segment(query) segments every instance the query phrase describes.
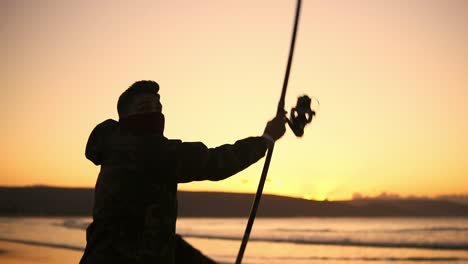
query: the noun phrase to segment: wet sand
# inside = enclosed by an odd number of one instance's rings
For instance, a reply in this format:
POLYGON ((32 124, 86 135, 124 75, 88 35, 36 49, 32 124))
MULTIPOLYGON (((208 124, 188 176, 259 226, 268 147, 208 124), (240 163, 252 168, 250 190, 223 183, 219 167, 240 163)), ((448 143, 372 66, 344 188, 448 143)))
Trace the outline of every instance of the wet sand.
POLYGON ((47 247, 30 245, 0 241, 0 263, 5 264, 40 264, 38 263, 47 264, 55 264, 78 263, 82 255, 82 252, 75 250, 51 248, 47 247))

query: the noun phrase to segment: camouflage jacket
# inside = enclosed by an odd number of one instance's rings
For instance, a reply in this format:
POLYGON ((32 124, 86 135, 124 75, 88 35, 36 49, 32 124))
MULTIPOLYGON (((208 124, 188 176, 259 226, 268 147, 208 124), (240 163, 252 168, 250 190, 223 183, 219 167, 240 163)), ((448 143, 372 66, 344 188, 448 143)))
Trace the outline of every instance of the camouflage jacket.
POLYGON ((101 168, 95 188, 93 215, 93 221, 88 228, 86 236, 87 242, 85 253, 79 264, 94 263, 151 263, 174 264, 175 232, 177 213, 177 184, 192 181, 210 180, 215 181, 224 179, 246 168, 263 157, 267 148, 267 143, 260 137, 251 137, 237 141, 232 145, 223 145, 216 148, 207 148, 204 144, 197 142, 188 143, 177 140, 170 140, 156 133, 135 133, 125 130, 116 120, 107 120, 96 126, 90 135, 86 148, 86 157, 101 168))

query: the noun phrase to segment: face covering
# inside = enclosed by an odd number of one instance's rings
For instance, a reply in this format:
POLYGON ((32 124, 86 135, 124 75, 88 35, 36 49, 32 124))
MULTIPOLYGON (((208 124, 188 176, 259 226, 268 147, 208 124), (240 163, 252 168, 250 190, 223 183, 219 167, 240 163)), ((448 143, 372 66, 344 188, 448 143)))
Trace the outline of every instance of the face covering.
POLYGON ((159 112, 149 112, 145 113, 141 113, 132 115, 119 119, 120 124, 122 129, 130 132, 134 134, 154 134, 163 135, 165 122, 165 119, 163 114, 159 112))

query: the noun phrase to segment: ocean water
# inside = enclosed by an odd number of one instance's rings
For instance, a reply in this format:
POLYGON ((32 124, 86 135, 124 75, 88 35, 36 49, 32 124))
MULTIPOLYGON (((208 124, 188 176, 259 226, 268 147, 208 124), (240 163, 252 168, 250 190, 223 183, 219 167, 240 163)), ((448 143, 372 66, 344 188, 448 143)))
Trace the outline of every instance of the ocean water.
MULTIPOLYGON (((255 222, 249 243, 244 256, 244 263, 289 263, 293 264, 318 263, 331 263, 335 264, 364 263, 368 264, 385 263, 468 263, 468 218, 258 218, 255 222)), ((0 240, 49 247, 66 248, 72 250, 83 250, 85 243, 85 229, 90 222, 91 218, 22 218, 0 217, 0 240)), ((177 232, 182 235, 193 245, 207 255, 222 263, 234 263, 247 220, 240 218, 180 218, 177 225, 177 232)), ((65 259, 63 263, 71 263, 65 259)))

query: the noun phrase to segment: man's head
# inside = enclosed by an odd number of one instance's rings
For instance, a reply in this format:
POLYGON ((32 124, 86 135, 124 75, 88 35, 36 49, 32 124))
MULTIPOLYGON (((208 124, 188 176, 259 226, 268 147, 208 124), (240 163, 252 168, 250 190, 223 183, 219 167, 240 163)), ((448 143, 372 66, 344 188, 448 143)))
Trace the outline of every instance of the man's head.
POLYGON ((138 81, 131 85, 127 90, 123 92, 119 98, 117 106, 118 113, 120 118, 122 118, 137 114, 151 112, 162 112, 162 106, 160 102, 160 97, 158 93, 159 89, 159 85, 153 81, 145 81, 138 81))

